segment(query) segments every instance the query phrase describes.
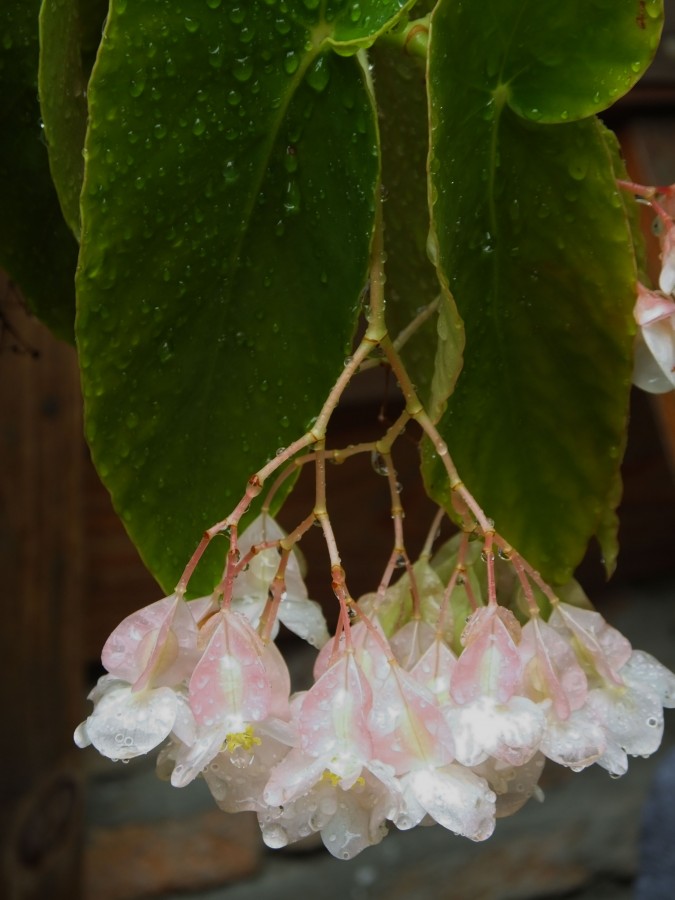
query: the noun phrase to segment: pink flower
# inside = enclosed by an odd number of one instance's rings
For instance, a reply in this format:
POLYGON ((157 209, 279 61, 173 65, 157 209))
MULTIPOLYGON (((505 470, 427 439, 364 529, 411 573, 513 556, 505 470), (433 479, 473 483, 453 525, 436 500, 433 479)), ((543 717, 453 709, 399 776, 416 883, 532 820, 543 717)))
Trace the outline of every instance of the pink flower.
POLYGON ((545 729, 545 712, 549 702, 535 703, 526 696, 523 684, 524 666, 519 646, 521 628, 512 613, 496 604, 477 609, 469 621, 462 639, 465 646, 455 665, 450 686, 453 703, 444 708, 445 716, 453 731, 456 759, 466 766, 476 766, 491 757, 516 765, 525 764, 537 751, 545 729))
POLYGON ((82 748, 91 743, 103 754, 114 760, 126 760, 150 751, 166 738, 179 720, 188 714, 186 693, 182 684, 191 672, 197 658, 197 628, 188 606, 182 598, 174 594, 152 604, 126 618, 113 632, 104 646, 102 660, 110 674, 102 677, 88 697, 94 702, 94 711, 75 731, 75 743, 82 748))
POLYGON ((245 617, 228 609, 223 609, 208 622, 209 640, 189 682, 189 703, 194 722, 193 733, 171 752, 175 765, 171 777, 173 786, 183 786, 191 781, 225 748, 232 753, 238 750, 250 751, 261 743, 258 733, 262 727, 273 728, 275 723, 286 720, 290 715, 288 702, 290 681, 286 665, 274 644, 264 644, 245 617))
POLYGON ((320 831, 325 844, 333 855, 348 858, 368 845, 379 841, 386 832, 385 820, 395 814, 400 804, 400 790, 390 771, 375 758, 367 723, 372 703, 370 687, 351 650, 345 651, 323 673, 311 688, 294 702, 294 722, 298 735, 298 744, 272 771, 263 797, 271 810, 260 817, 264 840, 272 846, 281 846, 314 831, 320 831))
MULTIPOLYGON (((633 381, 637 386, 651 393, 663 393, 675 389, 675 301, 659 292, 649 290, 638 283, 638 297, 634 312, 635 318, 640 330, 636 339, 633 381)), ((673 273, 675 280, 675 246, 671 252, 673 273)))

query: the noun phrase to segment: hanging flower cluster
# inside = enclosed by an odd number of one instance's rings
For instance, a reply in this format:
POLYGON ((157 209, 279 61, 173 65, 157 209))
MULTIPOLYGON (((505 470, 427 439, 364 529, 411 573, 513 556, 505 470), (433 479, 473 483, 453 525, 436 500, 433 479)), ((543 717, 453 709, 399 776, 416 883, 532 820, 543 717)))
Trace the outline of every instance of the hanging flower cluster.
POLYGON ((636 194, 653 209, 656 215, 655 224, 661 252, 661 266, 658 290, 651 290, 638 282, 638 296, 634 311, 635 320, 640 329, 636 339, 633 383, 650 393, 664 393, 675 389, 675 224, 675 184, 664 187, 645 187, 628 182, 618 182, 621 186, 636 194))
POLYGON ((128 760, 162 745, 157 768, 177 788, 203 776, 219 806, 229 812, 256 811, 264 841, 277 848, 318 831, 331 854, 347 860, 385 836, 389 822, 400 829, 435 823, 476 841, 490 837, 497 817, 512 814, 534 794, 546 757, 577 771, 596 762, 615 777, 626 772, 628 755, 650 755, 659 745, 663 729, 663 706, 675 706, 675 676, 647 653, 632 650, 629 642, 594 610, 560 601, 497 535, 456 537, 431 560, 425 554, 393 585, 343 605, 336 633, 330 640, 321 610, 307 595, 296 553, 284 548, 284 533, 269 515, 261 516, 241 535, 227 601, 222 590, 209 597, 187 602, 179 591, 131 615, 116 628, 103 649, 106 672, 90 695, 95 710, 75 731, 78 746, 93 745, 112 760, 128 760), (288 669, 273 640, 279 621, 320 649, 310 689, 292 694, 288 669), (497 584, 505 600, 497 603, 497 584))
MULTIPOLYGON (((127 760, 160 747, 158 773, 179 788, 202 776, 222 810, 256 812, 266 844, 277 848, 317 832, 332 855, 348 859, 382 839, 390 825, 403 829, 435 823, 475 841, 490 837, 497 817, 513 814, 534 794, 546 758, 577 771, 596 762, 615 777, 625 773, 630 755, 649 755, 660 745, 664 706, 675 706, 675 676, 647 653, 637 651, 593 609, 579 588, 554 592, 530 564, 499 533, 461 479, 435 423, 419 397, 399 354, 402 337, 392 342, 385 323, 382 231, 377 229, 372 247, 367 328, 308 431, 251 475, 242 498, 226 518, 207 529, 172 594, 125 619, 107 640, 102 657, 106 672, 90 695, 95 710, 76 730, 76 743, 93 746, 113 760, 127 760), (326 464, 369 452, 376 474, 386 477, 391 503, 394 545, 375 593, 353 600, 328 511, 326 464), (403 511, 392 448, 413 420, 446 470, 447 509, 439 509, 419 558, 413 564, 406 550, 403 511), (350 380, 368 363, 387 365, 399 387, 406 407, 379 440, 326 450, 329 420, 350 380), (323 531, 339 618, 331 638, 320 607, 308 598, 296 545, 315 523, 323 531), (306 464, 315 469, 315 497, 312 512, 286 535, 270 515, 273 499, 284 482, 306 464), (310 689, 293 692, 287 666, 274 642, 280 623, 319 650, 310 689), (188 583, 212 538, 225 534, 229 540, 223 575, 212 596, 186 601, 188 583), (462 527, 459 535, 432 554, 440 522, 448 514, 462 527), (258 518, 239 534, 242 519, 274 473, 258 518)), ((652 325, 661 327, 672 302, 675 231, 669 206, 674 195, 626 183, 622 186, 646 197, 666 225, 660 295, 642 288, 635 315, 653 318, 643 329, 644 340, 665 379, 672 385, 672 340, 656 343, 652 325)), ((426 319, 423 310, 403 337, 426 319)))

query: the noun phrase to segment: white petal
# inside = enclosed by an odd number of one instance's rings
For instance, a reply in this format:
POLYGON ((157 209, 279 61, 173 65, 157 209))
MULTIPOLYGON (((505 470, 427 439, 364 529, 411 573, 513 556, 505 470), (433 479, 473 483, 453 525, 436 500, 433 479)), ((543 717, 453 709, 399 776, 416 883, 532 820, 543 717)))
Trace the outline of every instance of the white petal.
POLYGON ((523 764, 532 757, 539 747, 546 725, 545 711, 548 705, 534 703, 525 697, 513 697, 505 704, 497 703, 492 697, 484 696, 478 700, 459 707, 447 707, 444 712, 453 732, 455 744, 455 756, 458 762, 470 767, 480 764, 492 756, 517 765, 523 764))
POLYGON ((84 748, 91 745, 91 740, 89 737, 87 730, 87 719, 85 721, 79 724, 75 730, 74 735, 74 743, 80 748, 84 748))
POLYGON ((641 331, 636 335, 634 347, 634 364, 632 382, 639 388, 647 392, 656 394, 670 392, 673 388, 671 380, 664 372, 647 345, 641 331))
POLYGON ((279 619, 288 629, 318 649, 324 646, 329 639, 329 634, 321 606, 317 602, 301 597, 288 594, 282 601, 279 608, 279 619))
POLYGON ((600 689, 589 692, 588 705, 597 717, 608 734, 627 753, 634 756, 641 755, 646 756, 652 754, 660 745, 664 727, 662 707, 656 694, 651 692, 641 692, 630 687, 622 689, 600 689))
POLYGON ((461 834, 473 840, 484 840, 492 834, 495 824, 495 796, 484 779, 456 765, 452 765, 439 769, 422 769, 408 774, 404 779, 412 785, 417 800, 435 821, 457 834, 461 834))
POLYGON ((167 687, 137 692, 132 692, 131 687, 122 685, 111 688, 97 704, 92 715, 86 720, 86 732, 93 745, 104 755, 114 760, 129 759, 148 752, 160 744, 170 733, 176 719, 177 701, 174 691, 167 687))
POLYGON ((587 767, 597 761, 605 751, 607 746, 607 738, 604 730, 590 711, 585 708, 573 711, 567 720, 562 721, 551 715, 540 746, 541 751, 550 759, 562 765, 578 770, 587 767))
POLYGON ((654 691, 659 698, 662 705, 668 708, 675 708, 675 674, 648 653, 637 649, 619 673, 627 684, 634 688, 644 691, 654 691))

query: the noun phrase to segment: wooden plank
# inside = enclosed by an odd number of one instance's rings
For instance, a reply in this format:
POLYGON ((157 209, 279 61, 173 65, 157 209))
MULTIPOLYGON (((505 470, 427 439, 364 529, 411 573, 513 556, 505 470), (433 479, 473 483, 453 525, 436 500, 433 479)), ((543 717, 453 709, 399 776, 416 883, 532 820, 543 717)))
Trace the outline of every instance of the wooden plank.
POLYGON ((3 627, 0 631, 0 657, 3 669, 1 701, 4 763, 0 772, 0 833, 3 837, 0 896, 18 900, 72 900, 79 895, 79 869, 82 823, 82 788, 71 731, 81 717, 83 703, 80 600, 82 573, 81 471, 83 450, 79 382, 74 349, 55 339, 25 311, 10 282, 0 278, 0 455, 0 566, 3 573, 3 627))

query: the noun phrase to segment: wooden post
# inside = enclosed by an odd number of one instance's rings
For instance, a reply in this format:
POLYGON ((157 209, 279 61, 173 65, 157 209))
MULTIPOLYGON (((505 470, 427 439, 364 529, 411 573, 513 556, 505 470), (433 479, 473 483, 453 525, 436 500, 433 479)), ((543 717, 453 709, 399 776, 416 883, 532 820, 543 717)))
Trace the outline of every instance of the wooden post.
POLYGON ((0 867, 0 896, 9 900, 75 900, 79 895, 83 792, 72 742, 72 729, 81 717, 83 702, 80 606, 82 555, 81 478, 83 451, 79 382, 74 349, 57 340, 25 311, 11 284, 0 273, 0 546, 2 626, 0 632, 2 766, 0 770, 0 834, 3 840, 0 867))

